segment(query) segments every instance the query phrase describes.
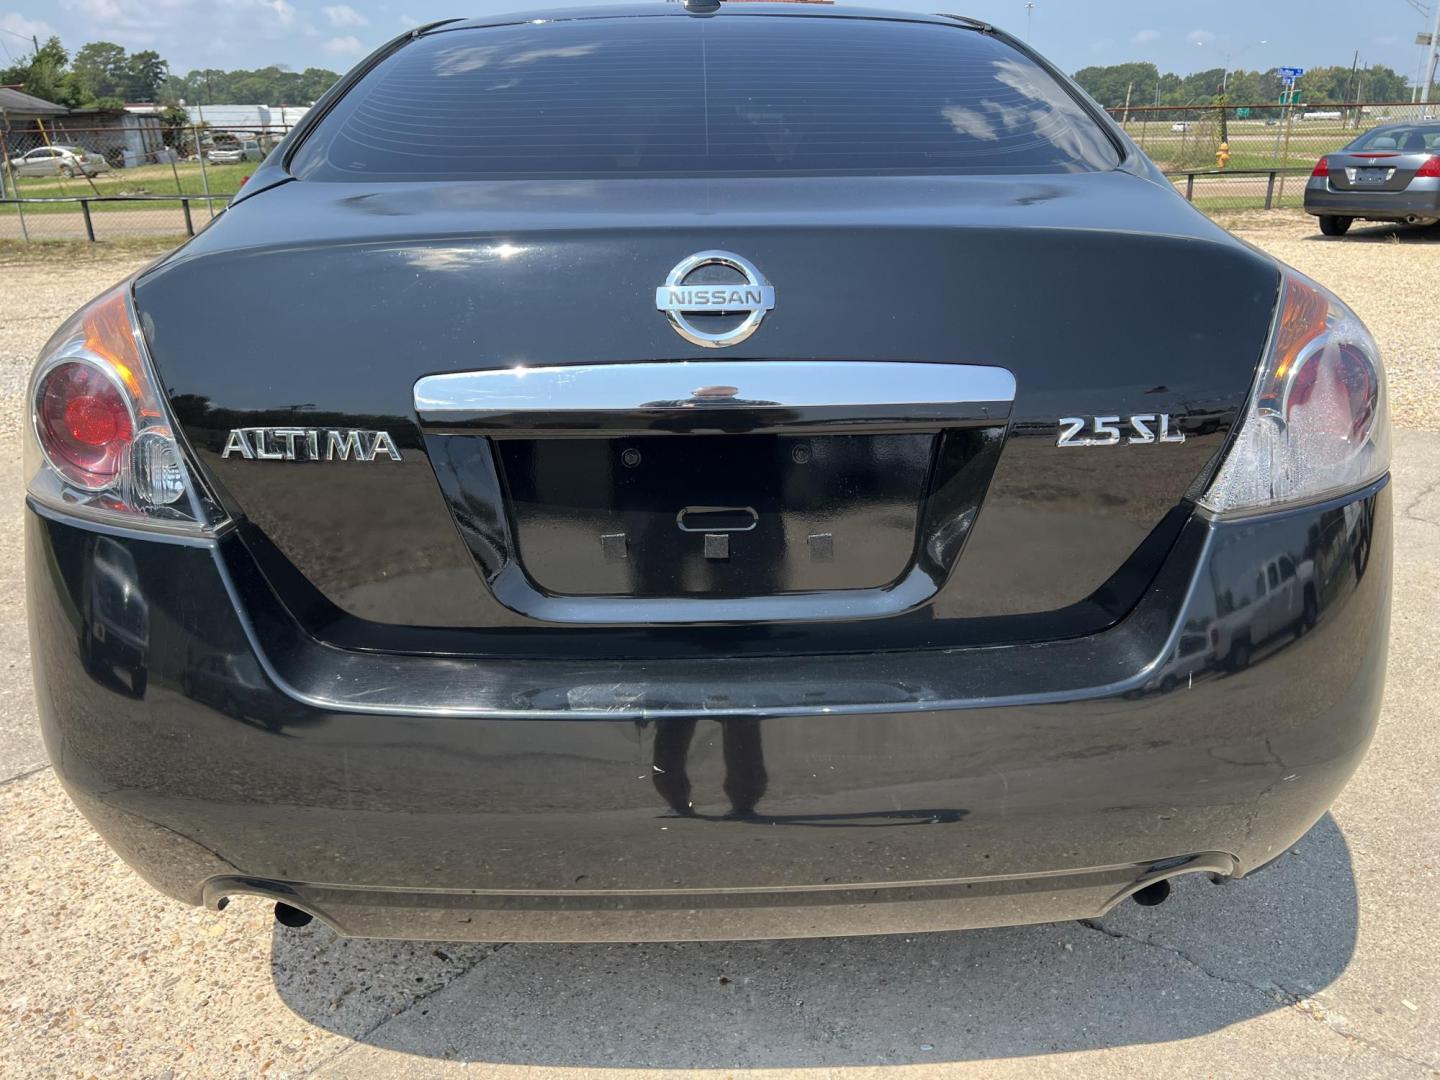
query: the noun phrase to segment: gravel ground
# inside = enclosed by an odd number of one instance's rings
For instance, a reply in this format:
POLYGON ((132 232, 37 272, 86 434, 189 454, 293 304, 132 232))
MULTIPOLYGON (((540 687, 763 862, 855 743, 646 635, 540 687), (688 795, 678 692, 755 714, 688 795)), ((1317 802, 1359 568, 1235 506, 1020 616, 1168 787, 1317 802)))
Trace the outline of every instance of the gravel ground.
MULTIPOLYGON (((1440 883, 1437 878, 1440 754, 1432 720, 1440 706, 1433 661, 1440 649, 1440 435, 1433 332, 1437 238, 1371 228, 1342 243, 1313 239, 1309 219, 1280 213, 1237 220, 1239 233, 1337 289, 1375 329, 1387 356, 1398 426, 1395 461, 1397 564, 1390 684, 1380 732, 1363 767, 1334 808, 1270 873, 1223 888, 1183 879, 1164 908, 1121 907, 1098 928, 1072 924, 914 937, 663 946, 449 946, 338 940, 320 926, 282 932, 259 900, 238 898, 222 916, 176 904, 146 888, 92 833, 53 780, 35 732, 21 598, 19 513, 0 516, 0 773, 0 1076, 331 1077, 480 1075, 613 1078, 715 1068, 843 1077, 948 1075, 1146 1077, 1178 1075, 1405 1077, 1440 1073, 1440 883)), ((61 258, 0 251, 0 266, 25 314, 0 314, 0 406, 15 415, 29 360, 63 316, 149 256, 85 250, 61 258)), ((0 491, 11 508, 21 505, 17 425, 0 425, 0 491)))

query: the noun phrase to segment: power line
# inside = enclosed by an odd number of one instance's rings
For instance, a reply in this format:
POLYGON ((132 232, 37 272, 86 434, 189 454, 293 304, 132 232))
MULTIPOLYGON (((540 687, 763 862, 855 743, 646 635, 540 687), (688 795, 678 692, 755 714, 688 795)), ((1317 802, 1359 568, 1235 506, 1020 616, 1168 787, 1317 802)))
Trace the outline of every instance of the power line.
POLYGON ((22 39, 31 43, 37 55, 39 51, 38 39, 36 35, 26 35, 22 33, 14 31, 0 25, 0 31, 22 39))

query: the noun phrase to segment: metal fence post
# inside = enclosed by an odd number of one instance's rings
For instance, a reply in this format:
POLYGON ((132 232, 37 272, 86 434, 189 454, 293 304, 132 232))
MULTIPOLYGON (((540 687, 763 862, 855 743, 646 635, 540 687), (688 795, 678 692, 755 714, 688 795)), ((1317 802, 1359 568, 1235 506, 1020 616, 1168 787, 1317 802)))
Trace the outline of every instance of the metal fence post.
POLYGON ((1273 198, 1276 181, 1276 171, 1272 170, 1268 173, 1268 179, 1264 205, 1264 209, 1268 210, 1273 209, 1273 198))
POLYGON ((202 187, 205 195, 210 217, 214 218, 213 203, 210 199, 210 191, 208 183, 208 175, 204 150, 200 140, 200 135, 196 126, 192 124, 192 135, 195 141, 196 150, 202 175, 202 187))
POLYGON ((1195 177, 1195 173, 1187 173, 1186 200, 1193 202, 1195 177))
POLYGON ((80 197, 80 203, 85 227, 88 239, 92 243, 96 241, 90 207, 88 198, 80 197))
POLYGON ((190 200, 184 197, 181 201, 187 236, 193 237, 195 234, 191 213, 190 200))

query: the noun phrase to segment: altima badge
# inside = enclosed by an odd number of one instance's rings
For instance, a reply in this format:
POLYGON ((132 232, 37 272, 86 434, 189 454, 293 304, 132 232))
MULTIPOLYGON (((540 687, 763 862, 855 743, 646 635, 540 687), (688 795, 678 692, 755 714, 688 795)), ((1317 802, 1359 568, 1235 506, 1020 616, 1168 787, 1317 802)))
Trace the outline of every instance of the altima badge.
POLYGON ((705 348, 718 348, 739 344, 755 332, 768 311, 775 307, 775 290, 752 263, 739 255, 719 250, 695 253, 676 265, 656 292, 656 308, 666 314, 675 330, 688 341, 705 348), (688 282, 696 272, 708 266, 723 266, 743 276, 743 282, 688 282), (700 329, 688 316, 745 315, 743 320, 729 329, 717 332, 700 329))
POLYGON ((340 460, 373 461, 382 453, 395 462, 403 459, 391 435, 384 431, 353 429, 280 428, 252 427, 230 430, 222 455, 224 459, 236 454, 247 460, 326 461, 340 460))

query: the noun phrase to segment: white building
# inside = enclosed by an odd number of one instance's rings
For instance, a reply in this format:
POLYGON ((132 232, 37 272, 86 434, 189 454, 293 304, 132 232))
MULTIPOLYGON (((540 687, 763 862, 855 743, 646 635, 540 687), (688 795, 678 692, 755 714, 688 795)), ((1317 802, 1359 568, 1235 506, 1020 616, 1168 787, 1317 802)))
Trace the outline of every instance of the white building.
MULTIPOLYGON (((202 105, 188 102, 184 107, 193 123, 205 123, 216 130, 259 128, 290 128, 308 111, 308 106, 299 105, 229 104, 202 105)), ((133 110, 148 106, 127 106, 133 110)))

